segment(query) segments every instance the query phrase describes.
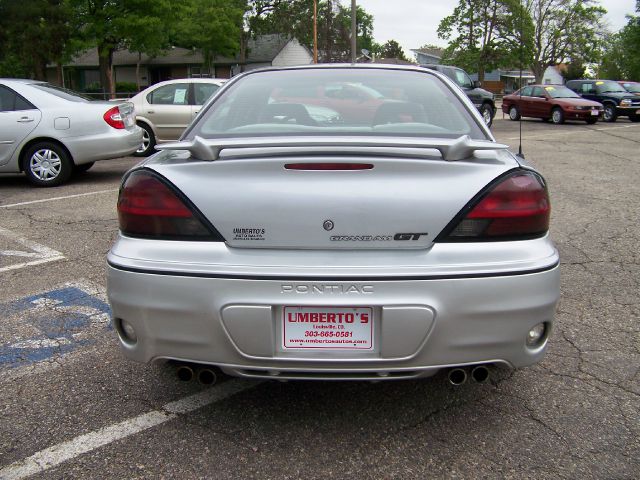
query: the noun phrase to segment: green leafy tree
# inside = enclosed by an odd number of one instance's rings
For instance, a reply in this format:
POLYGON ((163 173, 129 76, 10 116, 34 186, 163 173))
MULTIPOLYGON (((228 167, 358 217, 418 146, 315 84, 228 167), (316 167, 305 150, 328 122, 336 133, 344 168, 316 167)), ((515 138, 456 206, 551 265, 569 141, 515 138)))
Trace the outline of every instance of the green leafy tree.
MULTIPOLYGON (((278 33, 289 35, 296 38, 311 50, 313 49, 313 0, 251 0, 249 4, 249 9, 246 20, 247 34, 251 36, 278 33)), ((324 0, 317 3, 319 62, 341 62, 350 61, 350 43, 351 11, 350 6, 344 6, 337 0, 324 0)), ((366 49, 372 51, 375 47, 373 37, 373 16, 366 12, 361 6, 357 6, 356 15, 357 37, 357 50, 366 49)))
POLYGON ((640 81, 640 0, 636 2, 636 15, 627 15, 627 24, 620 32, 608 36, 605 41, 603 51, 602 60, 598 70, 598 76, 602 78, 621 79, 640 81))
POLYGON ((585 78, 586 74, 586 66, 584 62, 580 59, 575 59, 568 64, 566 69, 563 73, 565 80, 569 80, 585 78))
POLYGON ((525 0, 524 6, 533 23, 534 29, 530 67, 536 78, 536 82, 540 82, 547 67, 561 63, 574 61, 590 63, 598 60, 603 39, 604 30, 602 19, 606 12, 596 0, 525 0))
POLYGON ((76 34, 69 19, 73 14, 67 0, 23 0, 19 2, 10 0, 0 0, 0 75, 32 77, 42 80, 46 79, 46 66, 51 63, 61 64, 80 48, 76 34))
POLYGON ((443 62, 454 64, 477 73, 480 81, 484 79, 485 72, 496 68, 515 64, 520 53, 528 57, 530 49, 531 20, 522 14, 518 0, 460 0, 453 13, 442 20, 438 27, 438 36, 450 43, 444 53, 443 62))
POLYGON ((194 48, 202 51, 205 59, 205 65, 211 65, 216 55, 233 56, 239 51, 241 34, 243 26, 243 17, 248 7, 246 0, 185 0, 175 4, 177 9, 176 32, 175 36, 177 44, 187 48, 194 48))
POLYGON ((392 39, 383 44, 380 48, 378 55, 381 58, 392 58, 407 61, 409 61, 404 52, 402 48, 397 41, 392 39))
POLYGON ((73 17, 76 27, 87 44, 97 46, 101 86, 105 96, 114 94, 114 87, 112 75, 113 54, 117 49, 128 46, 132 46, 140 51, 152 43, 141 40, 142 35, 157 27, 160 32, 168 32, 172 19, 168 6, 170 0, 155 0, 151 2, 144 0, 67 0, 73 9, 73 17))

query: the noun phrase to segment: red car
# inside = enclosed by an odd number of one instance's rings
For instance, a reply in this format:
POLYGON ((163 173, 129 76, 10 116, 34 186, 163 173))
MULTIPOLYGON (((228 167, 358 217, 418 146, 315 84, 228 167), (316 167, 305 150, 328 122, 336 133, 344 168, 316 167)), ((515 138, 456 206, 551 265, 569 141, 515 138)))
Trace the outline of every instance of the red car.
POLYGON ((541 118, 546 121, 550 120, 556 124, 562 124, 566 120, 582 120, 594 125, 603 114, 603 105, 597 102, 584 99, 567 87, 560 85, 529 85, 512 94, 503 97, 502 111, 508 114, 511 120, 518 120, 522 117, 534 117, 541 118))
POLYGON ((619 81, 618 83, 623 86, 623 88, 628 91, 627 92, 640 96, 640 82, 628 81, 619 81))

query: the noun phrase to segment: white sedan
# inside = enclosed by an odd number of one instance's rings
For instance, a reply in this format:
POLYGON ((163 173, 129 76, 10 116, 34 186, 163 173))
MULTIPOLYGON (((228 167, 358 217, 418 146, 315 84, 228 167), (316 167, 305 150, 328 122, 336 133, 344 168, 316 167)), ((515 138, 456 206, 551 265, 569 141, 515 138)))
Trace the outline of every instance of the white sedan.
POLYGON ((129 155, 136 151, 142 140, 142 130, 136 126, 133 105, 129 102, 111 102, 93 101, 73 91, 36 80, 0 79, 0 173, 15 173, 24 172, 33 184, 46 187, 59 185, 67 180, 74 171, 87 171, 96 161, 129 155))

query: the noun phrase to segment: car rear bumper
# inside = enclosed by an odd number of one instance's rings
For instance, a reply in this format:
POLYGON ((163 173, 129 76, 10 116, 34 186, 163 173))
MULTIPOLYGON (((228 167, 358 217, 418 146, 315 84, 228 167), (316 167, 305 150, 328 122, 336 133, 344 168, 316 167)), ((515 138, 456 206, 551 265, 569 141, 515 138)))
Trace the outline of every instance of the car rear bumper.
POLYGON ((518 272, 463 275, 432 275, 386 278, 373 276, 360 280, 338 276, 315 278, 294 276, 283 270, 280 276, 189 273, 145 270, 124 265, 117 256, 110 254, 108 272, 108 295, 123 352, 131 359, 142 362, 169 359, 215 365, 232 375, 289 379, 391 379, 429 376, 446 367, 490 363, 521 367, 537 363, 545 353, 547 340, 532 349, 525 344, 527 332, 536 324, 545 321, 550 331, 559 294, 559 272, 557 254, 550 264, 548 258, 537 268, 518 272), (284 350, 282 346, 283 310, 284 306, 341 306, 372 307, 374 339, 371 351, 333 350, 284 350), (138 341, 129 341, 122 335, 121 318, 133 325, 138 341))
POLYGON ((129 155, 136 151, 140 146, 142 142, 142 130, 137 125, 133 128, 120 130, 114 129, 104 133, 62 139, 69 150, 76 165, 105 159, 116 158, 129 155))

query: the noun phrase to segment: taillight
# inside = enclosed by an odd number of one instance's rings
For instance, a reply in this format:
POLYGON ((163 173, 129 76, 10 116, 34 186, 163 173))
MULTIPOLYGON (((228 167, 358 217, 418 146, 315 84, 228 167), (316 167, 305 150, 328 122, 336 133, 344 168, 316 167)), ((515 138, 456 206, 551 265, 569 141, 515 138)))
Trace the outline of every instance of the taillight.
POLYGON ((196 240, 225 241, 213 227, 206 225, 206 221, 197 211, 193 205, 160 177, 150 171, 138 170, 129 175, 120 189, 117 208, 120 228, 123 234, 131 236, 172 240, 196 240))
POLYGON ((110 109, 103 115, 103 119, 112 127, 116 129, 124 129, 125 125, 123 117, 118 107, 117 106, 110 109))
POLYGON ((447 228, 440 236, 439 241, 510 240, 532 238, 543 235, 549 230, 550 204, 546 187, 543 180, 536 173, 519 171, 505 178, 469 204, 458 216, 463 218, 447 228))
POLYGON ((297 163, 285 164, 285 169, 292 170, 328 171, 337 171, 346 170, 350 171, 355 170, 364 170, 373 169, 373 164, 357 163, 331 163, 323 162, 321 163, 297 163))

